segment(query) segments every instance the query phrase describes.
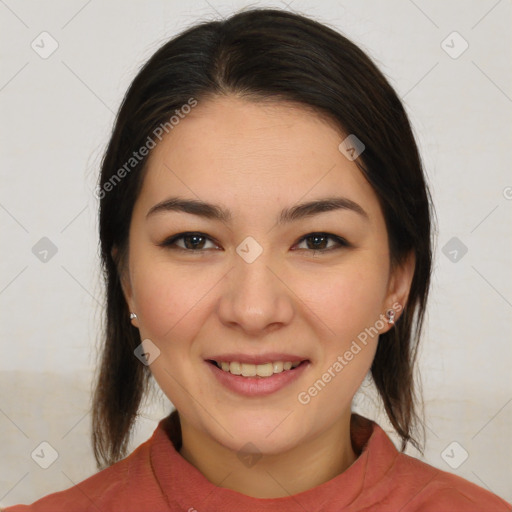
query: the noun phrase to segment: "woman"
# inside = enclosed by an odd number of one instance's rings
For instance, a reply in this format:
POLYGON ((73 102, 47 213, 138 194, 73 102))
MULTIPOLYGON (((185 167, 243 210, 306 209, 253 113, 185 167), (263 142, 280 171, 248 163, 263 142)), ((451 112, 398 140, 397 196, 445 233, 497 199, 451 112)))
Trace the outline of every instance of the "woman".
POLYGON ((7 512, 72 510, 173 511, 295 510, 320 511, 510 511, 511 505, 483 488, 402 453, 408 443, 421 448, 413 368, 427 301, 431 271, 431 202, 415 140, 401 102, 383 75, 360 49, 336 31, 309 19, 289 12, 263 9, 241 12, 224 21, 198 24, 167 43, 139 71, 124 99, 103 161, 99 187, 101 248, 107 288, 106 334, 93 411, 93 447, 100 472, 70 488, 42 498, 30 506, 11 506, 7 512), (151 375, 177 409, 159 424, 152 437, 126 457, 129 435, 151 375), (377 423, 351 412, 352 399, 369 371, 390 421, 402 441, 400 453, 377 423))

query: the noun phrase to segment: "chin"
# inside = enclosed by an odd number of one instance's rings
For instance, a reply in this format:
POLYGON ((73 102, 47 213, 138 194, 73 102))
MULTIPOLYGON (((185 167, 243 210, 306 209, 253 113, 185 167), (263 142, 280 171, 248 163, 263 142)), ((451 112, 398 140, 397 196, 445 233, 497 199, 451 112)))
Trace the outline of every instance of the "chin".
POLYGON ((253 413, 234 413, 227 416, 228 421, 219 420, 226 430, 221 427, 215 426, 215 437, 219 443, 233 451, 237 452, 242 451, 251 453, 276 454, 284 452, 296 446, 304 435, 304 431, 298 426, 300 422, 286 420, 287 415, 293 416, 289 411, 276 413, 275 411, 264 413, 260 410, 253 413))

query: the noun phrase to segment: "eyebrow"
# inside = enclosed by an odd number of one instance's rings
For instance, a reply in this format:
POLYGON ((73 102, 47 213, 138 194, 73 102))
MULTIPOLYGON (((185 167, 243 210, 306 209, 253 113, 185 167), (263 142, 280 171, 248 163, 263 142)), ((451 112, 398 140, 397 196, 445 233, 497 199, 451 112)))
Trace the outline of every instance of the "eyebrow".
MULTIPOLYGON (((355 212, 368 222, 369 216, 365 210, 357 203, 347 198, 341 197, 327 197, 299 204, 292 207, 283 209, 280 214, 277 221, 278 224, 284 224, 289 223, 325 212, 340 210, 345 210, 355 212)), ((219 205, 213 204, 199 200, 193 199, 185 199, 177 197, 170 197, 150 208, 145 218, 147 218, 157 213, 177 211, 175 212, 182 212, 213 220, 219 221, 225 224, 229 224, 232 219, 232 213, 228 210, 219 205)))

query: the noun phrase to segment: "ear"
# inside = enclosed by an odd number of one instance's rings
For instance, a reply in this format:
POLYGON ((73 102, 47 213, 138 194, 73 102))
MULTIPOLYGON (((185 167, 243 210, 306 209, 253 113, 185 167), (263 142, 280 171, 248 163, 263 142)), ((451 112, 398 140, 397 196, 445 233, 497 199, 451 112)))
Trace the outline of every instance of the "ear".
MULTIPOLYGON (((384 313, 389 309, 395 310, 395 321, 399 318, 407 302, 414 273, 416 260, 414 251, 411 250, 402 263, 396 266, 391 272, 389 281, 387 294, 383 303, 384 313)), ((393 325, 386 322, 386 326, 381 334, 391 329, 393 325)))
MULTIPOLYGON (((111 251, 111 256, 116 266, 123 293, 127 306, 129 313, 136 312, 135 307, 132 288, 129 274, 126 262, 121 262, 119 252, 117 246, 114 246, 111 251)), ((136 327, 138 327, 137 317, 130 320, 132 324, 136 327)))

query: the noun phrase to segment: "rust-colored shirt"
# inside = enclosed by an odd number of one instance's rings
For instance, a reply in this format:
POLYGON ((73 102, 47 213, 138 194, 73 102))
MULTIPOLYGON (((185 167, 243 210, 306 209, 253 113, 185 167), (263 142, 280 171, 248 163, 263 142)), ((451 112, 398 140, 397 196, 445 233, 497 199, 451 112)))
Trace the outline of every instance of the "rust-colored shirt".
POLYGON ((318 486, 292 496, 269 499, 252 498, 232 490, 216 486, 205 478, 196 468, 180 455, 175 426, 169 416, 160 421, 152 436, 124 459, 86 479, 69 489, 45 496, 31 505, 18 505, 6 508, 3 512, 173 512, 177 511, 190 512, 272 512, 300 511, 315 512, 413 512, 511 512, 512 505, 490 492, 456 475, 443 471, 398 451, 386 433, 374 422, 353 414, 351 425, 351 434, 354 450, 358 456, 354 463, 341 474, 318 486))

